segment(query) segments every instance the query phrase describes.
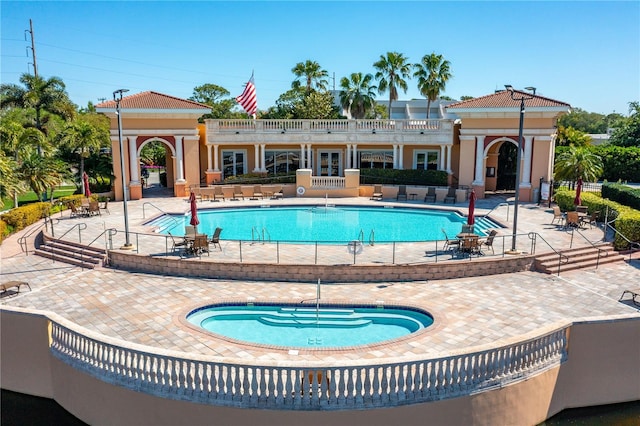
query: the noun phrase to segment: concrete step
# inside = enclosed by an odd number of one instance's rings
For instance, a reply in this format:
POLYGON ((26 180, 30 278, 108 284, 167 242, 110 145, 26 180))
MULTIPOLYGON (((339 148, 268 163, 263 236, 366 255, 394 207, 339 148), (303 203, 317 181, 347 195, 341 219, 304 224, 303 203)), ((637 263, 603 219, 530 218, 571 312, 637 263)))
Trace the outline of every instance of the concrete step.
POLYGON ((36 249, 34 253, 42 257, 74 265, 92 269, 96 267, 101 266, 106 262, 107 256, 106 250, 97 247, 87 246, 75 242, 56 239, 44 234, 43 233, 42 243, 36 249))
POLYGON ((101 264, 90 261, 87 259, 82 260, 76 257, 68 256, 65 254, 58 253, 54 253, 50 251, 43 250, 42 247, 35 249, 34 254, 51 260, 78 266, 89 269, 94 269, 98 266, 101 264))
POLYGON ((602 244, 595 247, 583 247, 560 252, 563 256, 560 260, 560 265, 558 254, 552 253, 536 256, 534 264, 534 268, 538 271, 551 274, 555 274, 564 271, 589 268, 594 268, 598 265, 606 264, 625 260, 623 256, 616 252, 610 244, 602 244))

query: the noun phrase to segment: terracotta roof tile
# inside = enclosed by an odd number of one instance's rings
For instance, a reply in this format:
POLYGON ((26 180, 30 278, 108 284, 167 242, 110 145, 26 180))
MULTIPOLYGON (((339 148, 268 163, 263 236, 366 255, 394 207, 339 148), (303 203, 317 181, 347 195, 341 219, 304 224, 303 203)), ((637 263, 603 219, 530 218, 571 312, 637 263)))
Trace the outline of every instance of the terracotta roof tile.
MULTIPOLYGON (((147 91, 128 96, 124 96, 120 102, 120 107, 124 109, 184 109, 192 109, 196 110, 207 109, 211 108, 204 104, 167 95, 151 91, 147 91)), ((95 105, 96 108, 116 108, 116 101, 111 100, 95 105)))
MULTIPOLYGON (((496 93, 455 103, 447 106, 447 110, 454 110, 460 108, 520 108, 520 101, 512 99, 510 92, 505 89, 496 93)), ((570 104, 555 100, 538 95, 531 95, 531 93, 514 90, 514 94, 516 98, 522 95, 534 97, 525 101, 526 107, 565 107, 570 108, 570 104)))

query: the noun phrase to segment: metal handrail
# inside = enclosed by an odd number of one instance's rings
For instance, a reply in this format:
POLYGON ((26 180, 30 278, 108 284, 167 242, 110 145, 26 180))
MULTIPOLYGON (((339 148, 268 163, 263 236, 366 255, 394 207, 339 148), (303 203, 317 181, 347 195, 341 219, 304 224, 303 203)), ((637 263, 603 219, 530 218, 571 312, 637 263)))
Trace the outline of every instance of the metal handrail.
MULTIPOLYGON (((83 261, 83 257, 86 250, 89 247, 96 241, 101 237, 104 235, 105 237, 105 251, 108 256, 107 243, 107 235, 110 237, 113 235, 117 234, 117 230, 114 228, 109 228, 107 229, 106 229, 96 237, 90 242, 82 247, 80 251, 80 258, 81 262, 83 261)), ((84 269, 83 265, 80 267, 84 269)), ((111 239, 111 237, 110 239, 109 237, 109 242, 111 239)))
POLYGON ((509 218, 509 210, 510 204, 506 202, 502 202, 504 203, 500 203, 492 208, 489 212, 484 215, 484 217, 487 217, 494 211, 498 208, 503 206, 507 206, 507 217, 506 219, 508 222, 509 218))
POLYGON ((258 242, 262 241, 261 236, 256 227, 254 225, 251 230, 251 238, 252 242, 258 241, 258 242))
POLYGON ((83 222, 75 224, 57 239, 61 239, 65 236, 76 227, 78 228, 78 235, 79 239, 78 239, 80 243, 82 242, 81 237, 81 231, 86 229, 87 228, 87 224, 83 222))
POLYGON ((146 212, 145 208, 148 204, 149 205, 153 207, 159 211, 159 212, 173 220, 176 225, 180 225, 180 223, 172 216, 152 203, 150 202, 145 202, 142 207, 143 213, 143 219, 146 219, 146 212))
POLYGON ((558 256, 558 271, 557 276, 561 275, 560 274, 560 268, 561 264, 569 264, 569 257, 559 252, 538 233, 536 232, 529 232, 528 235, 529 239, 532 240, 532 254, 535 254, 535 247, 537 242, 537 238, 539 238, 553 250, 558 256), (562 258, 566 259, 562 262, 562 258))
POLYGON ((605 257, 609 256, 609 252, 599 247, 593 242, 586 237, 580 230, 574 227, 571 228, 571 233, 570 248, 572 248, 573 242, 574 233, 577 232, 586 241, 594 248, 598 250, 598 256, 596 260, 596 269, 598 269, 600 256, 601 256, 601 252, 606 252, 605 257))
POLYGON ((375 233, 374 229, 372 229, 369 236, 369 244, 370 246, 374 246, 375 244, 375 233))
POLYGON ((45 216, 45 222, 35 227, 26 234, 20 237, 17 241, 20 247, 22 252, 26 253, 28 256, 28 251, 27 240, 35 233, 39 231, 42 227, 46 225, 46 220, 47 218, 45 216))
POLYGON ((263 242, 266 241, 271 242, 271 237, 269 232, 266 227, 263 227, 262 232, 262 238, 263 242), (266 237, 265 235, 266 233, 266 237))

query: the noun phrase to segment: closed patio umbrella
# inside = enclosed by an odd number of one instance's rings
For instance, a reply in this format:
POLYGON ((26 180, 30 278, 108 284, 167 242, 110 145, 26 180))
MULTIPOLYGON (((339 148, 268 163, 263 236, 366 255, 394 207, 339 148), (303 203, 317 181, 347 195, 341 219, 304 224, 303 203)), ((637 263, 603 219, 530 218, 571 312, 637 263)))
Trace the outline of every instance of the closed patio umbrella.
POLYGON ((474 190, 472 190, 469 197, 469 202, 468 213, 467 224, 472 227, 475 223, 475 219, 474 214, 476 198, 477 198, 474 190))
POLYGON ((89 186, 89 179, 87 174, 85 173, 87 172, 83 172, 82 180, 83 179, 84 194, 87 198, 91 197, 91 192, 89 186))
POLYGON ((192 191, 190 194, 190 198, 189 198, 191 213, 190 225, 194 226, 194 231, 196 235, 197 233, 197 225, 200 223, 198 218, 197 211, 197 206, 195 193, 192 191))
POLYGON ((583 183, 582 179, 580 177, 577 182, 576 191, 576 195, 574 201, 574 205, 578 206, 581 205, 581 194, 583 183))

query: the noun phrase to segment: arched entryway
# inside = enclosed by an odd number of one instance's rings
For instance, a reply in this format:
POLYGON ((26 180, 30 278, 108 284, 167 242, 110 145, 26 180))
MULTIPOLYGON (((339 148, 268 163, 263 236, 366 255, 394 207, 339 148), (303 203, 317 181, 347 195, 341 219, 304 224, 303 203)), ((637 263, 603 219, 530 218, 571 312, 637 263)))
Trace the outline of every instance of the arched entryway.
POLYGON ((156 197, 165 194, 168 196, 173 196, 174 177, 173 164, 172 160, 175 156, 173 146, 167 141, 161 138, 153 138, 142 143, 139 148, 138 153, 142 192, 143 197, 156 197))
POLYGON ((498 152, 496 172, 496 191, 515 191, 517 155, 517 146, 509 141, 503 141, 497 149, 498 152))

